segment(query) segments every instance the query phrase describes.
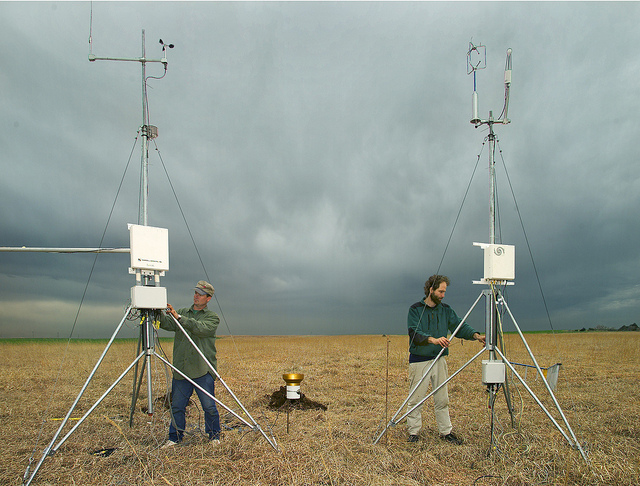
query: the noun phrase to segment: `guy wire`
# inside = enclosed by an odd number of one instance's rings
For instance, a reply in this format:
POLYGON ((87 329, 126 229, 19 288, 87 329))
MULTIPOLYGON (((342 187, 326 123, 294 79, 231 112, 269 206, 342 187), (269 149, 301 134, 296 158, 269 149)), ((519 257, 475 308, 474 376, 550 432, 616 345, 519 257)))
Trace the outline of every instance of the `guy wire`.
MULTIPOLYGON (((501 158, 508 184, 512 195, 525 240, 532 263, 532 265, 543 303, 552 334, 555 338, 555 330, 553 326, 552 321, 544 293, 538 272, 523 221, 511 182, 509 176, 508 172, 501 147, 499 147, 500 158, 501 158)), ((563 361, 558 345, 557 339, 553 339, 556 350, 556 355, 560 361, 563 361)), ((575 408, 575 403, 571 387, 569 390, 569 398, 572 408, 575 408)), ((580 427, 580 423, 578 420, 578 427, 580 427)))
MULTIPOLYGON (((496 138, 496 146, 498 147, 500 156, 505 173, 506 178, 513 198, 514 204, 522 230, 532 264, 532 265, 543 303, 548 322, 553 336, 555 337, 555 330, 552 321, 539 275, 531 247, 529 240, 519 208, 513 187, 511 183, 504 157, 499 141, 496 138)), ((556 350, 556 355, 558 359, 562 360, 558 344, 556 339, 553 339, 556 350)), ((569 398, 572 408, 575 408, 575 404, 571 388, 569 388, 569 398)), ((580 429, 580 423, 578 420, 578 426, 580 429)), ((510 382, 515 383, 516 379, 510 382)), ((521 400, 522 402, 522 397, 520 394, 521 400)))
MULTIPOLYGON (((210 283, 211 281, 194 238, 176 192, 161 154, 156 142, 153 140, 154 145, 173 194, 189 235, 205 275, 205 276, 210 283)), ((230 329, 229 325, 216 294, 214 293, 213 297, 215 299, 219 309, 221 318, 225 325, 235 349, 237 355, 240 360, 243 360, 233 334, 230 329)), ((271 426, 264 416, 272 436, 271 426)))
MULTIPOLYGON (((78 320, 87 292, 97 261, 99 253, 96 253, 90 270, 76 314, 70 331, 57 375, 51 392, 49 395, 49 400, 43 413, 43 417, 34 448, 29 459, 29 464, 33 462, 34 455, 43 432, 44 425, 49 412, 61 373, 68 354, 70 342, 76 327, 78 320)), ((136 134, 131 152, 122 176, 110 211, 103 232, 98 248, 102 248, 108 226, 114 211, 115 206, 119 194, 137 142, 138 134, 136 134)))
MULTIPOLYGON (((469 192, 471 185, 479 164, 480 159, 486 143, 486 137, 480 151, 477 156, 476 163, 470 178, 462 200, 456 217, 451 231, 447 242, 444 249, 441 260, 436 270, 436 274, 439 274, 447 252, 449 246, 453 236, 465 202, 469 192)), ((419 321, 421 320, 425 310, 424 307, 420 316, 419 321)), ((410 345, 412 344, 415 336, 415 332, 410 341, 410 345)))
MULTIPOLYGON (((206 277, 209 282, 211 281, 190 228, 176 192, 169 175, 166 166, 156 143, 154 139, 154 145, 160 160, 178 207, 193 245, 206 277)), ((213 298, 214 297, 218 306, 222 318, 233 343, 237 354, 240 359, 242 359, 239 350, 222 309, 219 300, 214 292, 213 298)))
POLYGON ((476 163, 471 176, 465 192, 456 217, 450 234, 443 253, 442 258, 437 269, 436 273, 439 274, 440 270, 453 235, 465 202, 467 197, 475 174, 479 163, 482 152, 486 143, 486 138, 484 143, 483 141, 481 150, 477 157, 476 163))
MULTIPOLYGON (((519 208, 504 159, 501 147, 499 147, 500 158, 501 158, 507 180, 514 202, 515 207, 523 233, 523 234, 531 260, 534 272, 536 278, 543 302, 548 321, 552 331, 555 333, 546 300, 537 269, 530 244, 519 208)), ((500 142, 496 141, 498 145, 498 147, 500 142)))

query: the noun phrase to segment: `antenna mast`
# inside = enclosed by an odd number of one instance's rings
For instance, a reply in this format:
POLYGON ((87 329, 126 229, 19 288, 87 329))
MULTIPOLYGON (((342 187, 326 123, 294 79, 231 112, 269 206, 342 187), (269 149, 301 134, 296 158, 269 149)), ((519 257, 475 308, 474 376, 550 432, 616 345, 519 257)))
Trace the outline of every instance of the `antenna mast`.
POLYGON ((142 225, 148 226, 148 141, 157 137, 158 133, 157 127, 148 124, 147 89, 146 63, 162 63, 164 67, 164 73, 162 77, 166 74, 168 62, 166 56, 166 48, 173 48, 174 44, 166 44, 161 40, 163 55, 162 59, 146 59, 145 34, 144 28, 142 31, 142 57, 134 58, 97 57, 91 52, 88 57, 90 62, 102 60, 111 61, 119 61, 140 62, 142 71, 142 124, 141 128, 142 142, 141 170, 142 176, 140 191, 140 212, 139 217, 142 225))
POLYGON ((396 425, 419 407, 485 351, 489 351, 489 360, 482 360, 482 380, 490 394, 489 407, 492 411, 491 418, 491 450, 494 450, 494 418, 493 413, 496 396, 500 387, 504 390, 508 409, 511 415, 512 428, 515 427, 506 372, 507 367, 515 375, 571 446, 577 447, 586 461, 586 455, 579 443, 558 403, 548 382, 517 324, 499 287, 511 284, 515 277, 515 247, 511 245, 495 244, 495 176, 494 159, 495 137, 492 126, 496 123, 507 124, 511 121, 507 118, 511 77, 511 49, 508 49, 505 70, 505 99, 503 112, 497 121, 490 110, 488 120, 482 120, 478 115, 478 100, 476 80, 476 71, 486 67, 486 47, 470 43, 467 58, 467 74, 474 74, 474 88, 472 100, 472 117, 471 122, 477 128, 485 123, 489 128, 490 158, 489 162, 491 191, 490 198, 490 244, 482 243, 473 243, 484 250, 484 278, 474 283, 487 285, 491 288, 483 290, 451 335, 450 340, 454 338, 473 310, 483 297, 485 301, 485 347, 437 387, 433 387, 431 392, 412 406, 405 414, 401 415, 404 408, 426 379, 437 360, 441 358, 445 348, 436 357, 381 433, 374 440, 375 445, 391 426, 396 425), (562 428, 549 412, 509 361, 497 343, 498 332, 501 328, 501 319, 497 309, 498 305, 502 306, 509 314, 529 354, 542 381, 545 385, 571 437, 562 428))
POLYGON ((490 188, 490 244, 495 244, 495 213, 495 197, 496 193, 495 180, 495 162, 494 158, 495 148, 495 134, 493 130, 494 123, 505 124, 511 123, 507 117, 508 111, 510 86, 511 84, 511 59, 512 51, 510 47, 507 51, 504 79, 505 85, 505 102, 500 120, 494 120, 492 111, 489 112, 489 118, 485 120, 480 119, 478 115, 478 99, 476 74, 477 70, 486 68, 486 47, 482 45, 475 45, 470 41, 467 56, 467 74, 473 74, 474 91, 472 97, 472 119, 469 121, 477 128, 482 125, 488 125, 489 129, 488 142, 489 140, 489 166, 490 188))
MULTIPOLYGON (((165 66, 163 75, 153 79, 162 79, 166 74, 167 69, 166 48, 173 48, 174 44, 166 44, 160 39, 163 52, 163 59, 147 59, 145 47, 145 31, 142 29, 142 58, 124 58, 98 57, 93 54, 90 47, 89 62, 100 60, 140 62, 142 69, 142 101, 143 121, 141 129, 142 139, 142 157, 141 198, 139 219, 143 225, 129 224, 130 242, 131 266, 128 273, 135 274, 136 284, 131 290, 131 303, 82 389, 32 472, 30 462, 24 474, 23 486, 29 486, 47 457, 53 455, 123 378, 130 370, 134 369, 134 378, 130 419, 130 427, 133 423, 133 414, 144 374, 146 369, 147 381, 147 413, 152 416, 154 409, 152 386, 152 373, 151 358, 155 356, 167 366, 197 387, 248 426, 260 432, 274 449, 278 450, 275 439, 271 440, 253 418, 231 390, 179 322, 174 319, 176 326, 183 333, 214 375, 227 390, 251 422, 247 421, 214 397, 162 356, 155 351, 154 326, 159 313, 167 307, 167 299, 166 288, 158 286, 160 278, 168 268, 168 229, 148 227, 148 140, 157 138, 157 128, 148 124, 147 93, 147 83, 146 62, 161 63, 165 66), (141 310, 140 334, 138 345, 138 356, 63 438, 57 442, 72 413, 88 386, 132 309, 141 310), (138 364, 142 362, 142 370, 138 378, 138 364)), ((118 249, 84 249, 98 252, 109 251, 113 252, 118 249)), ((90 46, 92 42, 90 34, 89 40, 90 46)), ((54 249, 60 251, 70 249, 54 249)))

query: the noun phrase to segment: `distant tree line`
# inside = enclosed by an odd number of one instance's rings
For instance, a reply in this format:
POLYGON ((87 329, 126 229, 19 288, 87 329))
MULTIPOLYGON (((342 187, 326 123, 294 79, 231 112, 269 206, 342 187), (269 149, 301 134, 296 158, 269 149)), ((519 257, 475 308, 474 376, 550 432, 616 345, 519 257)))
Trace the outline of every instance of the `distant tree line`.
POLYGON ((629 325, 622 325, 619 329, 611 328, 604 326, 597 326, 594 328, 583 328, 579 330, 579 332, 594 331, 640 331, 640 327, 635 323, 629 325))

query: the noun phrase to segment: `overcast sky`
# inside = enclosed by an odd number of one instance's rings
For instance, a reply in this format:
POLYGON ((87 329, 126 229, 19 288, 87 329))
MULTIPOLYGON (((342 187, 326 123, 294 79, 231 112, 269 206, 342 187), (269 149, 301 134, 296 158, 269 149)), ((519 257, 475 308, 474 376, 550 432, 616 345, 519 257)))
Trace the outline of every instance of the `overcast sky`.
MULTIPOLYGON (((170 269, 161 281, 175 307, 191 305, 193 284, 208 277, 218 294, 209 307, 224 315, 221 334, 404 334, 408 307, 422 297, 424 280, 438 269, 452 279, 445 300, 463 317, 482 290, 483 252, 473 242, 489 242, 489 193, 487 129, 470 124, 473 77, 467 74, 468 43, 486 45, 486 68, 477 72, 480 117, 499 116, 503 106, 505 50, 514 49, 509 124, 497 126, 498 242, 516 246, 516 280, 507 293, 510 307, 522 330, 618 327, 640 321, 639 203, 640 7, 638 3, 387 2, 217 3, 213 2, 73 3, 0 2, 0 246, 86 247, 102 245, 129 247, 127 223, 138 223, 141 149, 137 131, 142 122, 141 65, 135 62, 87 61, 90 51, 100 57, 141 58, 144 28, 147 58, 162 58, 160 39, 172 44, 166 77, 148 82, 149 122, 158 127, 159 137, 151 144, 148 224, 169 229, 170 269)), ((0 337, 68 337, 79 310, 73 337, 109 337, 121 319, 135 279, 128 273, 129 255, 106 254, 92 255, 1 252, 0 257, 0 337)), ((470 316, 470 325, 484 331, 483 306, 470 316)), ((162 76, 161 64, 147 64, 147 76, 162 76)), ((135 324, 128 324, 121 336, 137 336, 135 324)))

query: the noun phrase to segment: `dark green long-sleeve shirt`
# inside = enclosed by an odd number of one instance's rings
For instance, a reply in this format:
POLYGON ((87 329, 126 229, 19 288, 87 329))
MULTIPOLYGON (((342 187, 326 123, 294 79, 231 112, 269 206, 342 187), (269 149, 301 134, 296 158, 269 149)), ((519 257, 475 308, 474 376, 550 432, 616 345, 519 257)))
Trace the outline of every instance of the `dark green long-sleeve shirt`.
MULTIPOLYGON (((216 345, 215 346, 216 333, 220 320, 216 313, 205 308, 199 311, 194 310, 193 307, 179 309, 175 311, 181 315, 180 323, 213 367, 217 370, 216 345)), ((209 373, 215 376, 206 363, 194 348, 182 331, 178 328, 171 316, 160 315, 160 328, 175 332, 173 352, 173 365, 190 378, 197 378, 209 373)), ((183 379, 183 377, 174 371, 173 375, 174 379, 183 379)))
MULTIPOLYGON (((410 339, 410 361, 422 361, 435 358, 442 348, 440 345, 427 343, 429 337, 440 338, 453 332, 459 324, 461 320, 450 306, 442 302, 432 308, 428 306, 421 300, 410 307, 407 320, 410 339)), ((455 336, 463 339, 472 340, 476 331, 465 322, 455 336)), ((445 349, 443 355, 448 355, 448 349, 445 349)))

